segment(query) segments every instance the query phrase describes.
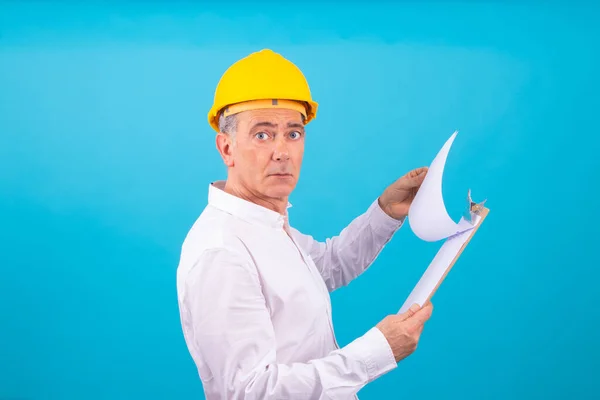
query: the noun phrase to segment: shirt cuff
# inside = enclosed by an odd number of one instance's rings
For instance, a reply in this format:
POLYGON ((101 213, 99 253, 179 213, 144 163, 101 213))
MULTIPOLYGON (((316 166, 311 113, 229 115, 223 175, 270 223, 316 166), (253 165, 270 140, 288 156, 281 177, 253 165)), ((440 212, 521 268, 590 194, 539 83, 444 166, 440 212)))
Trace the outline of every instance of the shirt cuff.
POLYGON ((398 366, 389 343, 383 334, 377 327, 373 327, 362 336, 348 345, 350 351, 356 354, 366 365, 369 383, 388 372, 394 369, 398 366))
POLYGON ((405 220, 405 217, 399 220, 391 217, 383 210, 379 204, 378 198, 370 206, 368 211, 370 224, 378 231, 380 231, 388 233, 392 233, 401 227, 405 220))

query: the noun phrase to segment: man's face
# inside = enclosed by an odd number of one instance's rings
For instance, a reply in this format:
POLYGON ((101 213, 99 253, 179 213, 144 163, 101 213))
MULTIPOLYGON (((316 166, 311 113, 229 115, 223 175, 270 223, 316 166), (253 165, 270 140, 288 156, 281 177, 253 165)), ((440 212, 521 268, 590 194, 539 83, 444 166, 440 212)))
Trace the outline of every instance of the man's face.
POLYGON ((289 196, 298 182, 303 157, 304 149, 305 132, 301 114, 296 111, 285 109, 261 109, 247 111, 237 114, 237 132, 235 136, 235 144, 231 150, 231 157, 232 167, 229 174, 235 174, 235 180, 256 196, 270 198, 280 198, 289 196))

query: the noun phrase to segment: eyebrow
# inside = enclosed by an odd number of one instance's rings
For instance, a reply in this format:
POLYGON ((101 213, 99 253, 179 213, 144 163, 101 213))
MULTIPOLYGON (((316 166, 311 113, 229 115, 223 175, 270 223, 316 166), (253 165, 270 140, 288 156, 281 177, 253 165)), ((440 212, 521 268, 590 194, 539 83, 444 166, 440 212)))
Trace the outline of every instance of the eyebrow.
POLYGON ((290 122, 292 123, 288 123, 287 126, 289 128, 297 128, 304 129, 304 125, 300 123, 294 122, 290 122))
MULTIPOLYGON (((274 124, 270 122, 263 121, 259 122, 258 122, 252 126, 250 130, 253 130, 258 127, 263 127, 276 128, 278 124, 274 124)), ((296 122, 289 122, 287 125, 288 128, 295 128, 304 129, 304 125, 300 123, 296 122)))

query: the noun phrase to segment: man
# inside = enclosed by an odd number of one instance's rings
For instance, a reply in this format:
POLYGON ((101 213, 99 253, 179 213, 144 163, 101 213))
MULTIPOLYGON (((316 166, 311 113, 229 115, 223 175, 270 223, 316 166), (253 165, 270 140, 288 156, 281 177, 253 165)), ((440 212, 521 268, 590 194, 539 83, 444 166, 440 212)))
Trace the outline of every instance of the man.
POLYGON ((228 170, 227 180, 209 184, 208 204, 189 232, 183 244, 177 276, 177 287, 182 326, 187 346, 196 364, 207 399, 356 399, 356 393, 368 383, 396 367, 397 363, 415 350, 424 324, 433 311, 430 303, 421 308, 414 306, 405 314, 388 316, 362 336, 342 348, 336 342, 331 317, 330 292, 347 284, 368 268, 405 219, 411 202, 427 171, 425 167, 411 171, 388 187, 366 212, 355 219, 336 237, 319 242, 291 227, 288 217, 288 199, 299 178, 304 149, 305 127, 316 115, 317 107, 303 74, 294 64, 271 50, 262 50, 233 63, 220 79, 208 117, 210 124, 216 132, 216 146, 228 170))

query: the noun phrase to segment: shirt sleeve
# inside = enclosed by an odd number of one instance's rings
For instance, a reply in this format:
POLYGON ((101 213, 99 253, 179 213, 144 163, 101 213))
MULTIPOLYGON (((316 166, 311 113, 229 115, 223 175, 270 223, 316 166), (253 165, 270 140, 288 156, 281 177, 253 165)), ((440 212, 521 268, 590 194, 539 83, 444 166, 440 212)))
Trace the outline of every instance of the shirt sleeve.
POLYGON ((216 249, 205 252, 187 276, 182 303, 185 317, 186 340, 199 370, 207 398, 248 399, 317 399, 350 398, 364 386, 397 366, 388 341, 375 326, 352 342, 322 358, 303 363, 299 362, 287 364, 278 363, 276 359, 276 342, 268 308, 262 294, 260 280, 255 269, 240 256, 229 250, 216 249))
POLYGON ((398 220, 391 217, 384 212, 376 199, 365 212, 356 218, 337 236, 320 241, 315 240, 312 236, 304 234, 293 228, 293 235, 303 249, 309 253, 326 284, 330 292, 348 284, 368 268, 378 256, 384 247, 391 239, 394 233, 402 226, 404 219, 398 220))

